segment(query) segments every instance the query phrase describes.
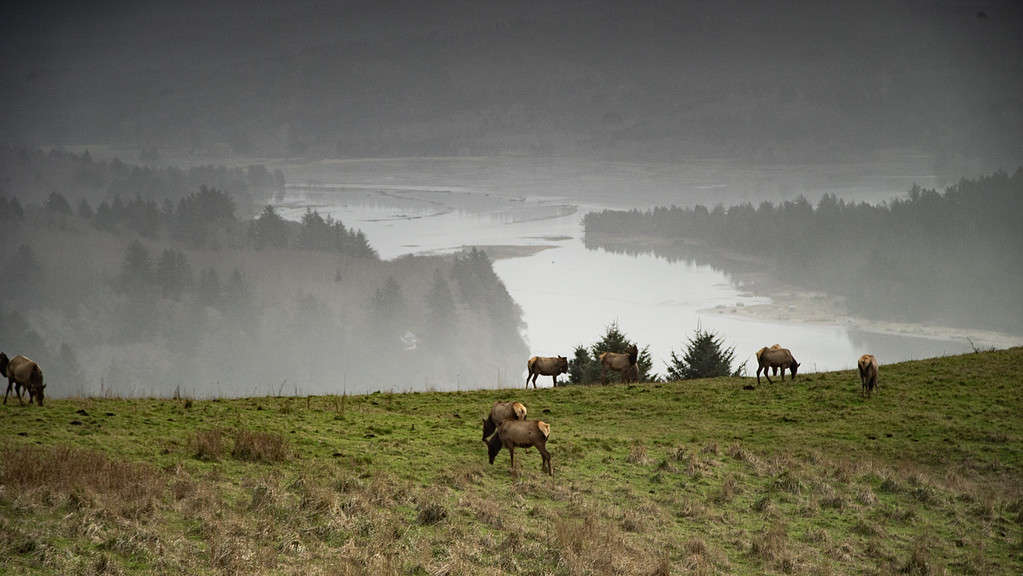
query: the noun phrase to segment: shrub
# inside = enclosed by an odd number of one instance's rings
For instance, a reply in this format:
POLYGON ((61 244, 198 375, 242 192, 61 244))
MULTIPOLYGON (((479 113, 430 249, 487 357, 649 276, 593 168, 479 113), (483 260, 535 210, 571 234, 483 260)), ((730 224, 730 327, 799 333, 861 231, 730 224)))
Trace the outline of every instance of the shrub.
POLYGON ((671 361, 667 366, 667 380, 681 380, 727 376, 733 374, 731 366, 734 356, 734 347, 725 347, 723 339, 715 333, 698 327, 694 335, 688 341, 684 355, 680 358, 673 350, 671 354, 671 361))

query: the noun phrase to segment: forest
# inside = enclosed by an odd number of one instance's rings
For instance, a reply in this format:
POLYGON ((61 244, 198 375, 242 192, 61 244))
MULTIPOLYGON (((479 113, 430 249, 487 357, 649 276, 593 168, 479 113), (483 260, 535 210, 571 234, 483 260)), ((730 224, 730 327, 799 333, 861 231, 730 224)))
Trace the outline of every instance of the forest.
MULTIPOLYGON (((494 272, 489 255, 477 248, 451 256, 412 256, 381 262, 363 232, 309 210, 299 223, 283 219, 269 203, 254 217, 239 215, 238 194, 202 184, 202 174, 226 176, 242 189, 241 196, 282 192, 253 186, 247 175, 270 174, 259 167, 242 170, 210 168, 198 173, 143 168, 120 163, 96 163, 82 155, 17 151, 12 156, 29 159, 33 169, 50 175, 48 180, 32 180, 8 170, 0 200, 0 340, 7 355, 24 354, 39 362, 45 371, 48 395, 187 396, 203 397, 276 394, 353 393, 383 390, 482 388, 517 380, 527 351, 520 335, 521 313, 494 272), (81 185, 81 173, 64 169, 75 166, 96 171, 96 185, 81 185), (154 191, 148 186, 180 179, 180 184, 154 191), (135 185, 126 185, 119 176, 136 174, 135 185), (51 187, 59 180, 64 184, 58 192, 51 187)), ((272 175, 266 185, 283 186, 283 180, 272 175)))
POLYGON ((710 265, 728 272, 752 269, 768 271, 784 283, 843 296, 851 312, 866 317, 928 322, 964 327, 980 327, 1018 333, 1023 320, 1023 237, 1018 216, 1023 213, 1023 168, 1012 173, 998 172, 975 179, 964 179, 941 192, 914 186, 907 195, 881 204, 848 202, 827 193, 814 207, 804 197, 776 204, 769 202, 725 206, 659 207, 649 210, 592 212, 584 217, 586 246, 627 253, 652 252, 669 259, 710 265))

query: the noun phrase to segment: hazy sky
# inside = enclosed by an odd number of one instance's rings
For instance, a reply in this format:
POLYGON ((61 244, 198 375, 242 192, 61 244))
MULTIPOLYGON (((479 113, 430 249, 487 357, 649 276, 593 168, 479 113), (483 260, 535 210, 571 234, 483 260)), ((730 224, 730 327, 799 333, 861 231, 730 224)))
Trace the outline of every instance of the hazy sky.
POLYGON ((13 143, 100 142, 204 148, 223 142, 239 153, 338 156, 507 152, 663 156, 699 154, 766 155, 782 159, 843 158, 886 147, 908 147, 946 154, 1018 158, 1023 138, 1021 11, 1017 3, 1005 2, 805 3, 672 2, 630 3, 577 1, 527 6, 516 3, 440 2, 302 2, 253 7, 246 3, 35 3, 12 8, 2 24, 0 87, 0 139, 13 143))

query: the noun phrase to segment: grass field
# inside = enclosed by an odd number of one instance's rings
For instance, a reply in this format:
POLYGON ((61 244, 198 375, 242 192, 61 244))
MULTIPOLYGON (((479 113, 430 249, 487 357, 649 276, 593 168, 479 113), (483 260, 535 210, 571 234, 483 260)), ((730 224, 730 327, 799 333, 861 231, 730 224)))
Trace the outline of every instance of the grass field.
POLYGON ((263 398, 203 401, 93 398, 49 401, 45 406, 0 406, 0 572, 11 574, 564 574, 1023 574, 1023 347, 1009 350, 881 366, 881 391, 870 400, 860 398, 858 378, 852 371, 814 374, 745 390, 751 379, 724 379, 640 385, 446 393, 380 394, 353 397, 263 398), (542 474, 537 451, 518 451, 517 471, 510 471, 506 451, 490 466, 481 438, 481 419, 497 399, 520 399, 532 418, 550 423, 554 478, 542 474))

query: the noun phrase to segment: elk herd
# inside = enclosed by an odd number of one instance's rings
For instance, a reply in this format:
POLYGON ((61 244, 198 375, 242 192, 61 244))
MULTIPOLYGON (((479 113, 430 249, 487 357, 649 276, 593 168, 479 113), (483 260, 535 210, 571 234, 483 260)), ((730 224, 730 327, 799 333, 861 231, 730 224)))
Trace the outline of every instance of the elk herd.
MULTIPOLYGON (((545 447, 550 434, 550 425, 540 420, 527 421, 527 407, 520 402, 495 402, 491 408, 489 415, 482 420, 483 430, 482 441, 487 445, 490 465, 494 463, 496 457, 502 448, 509 450, 511 466, 514 470, 514 448, 536 447, 542 458, 541 470, 553 476, 550 453, 545 447)), ((770 374, 777 376, 780 369, 782 382, 787 369, 793 381, 796 377, 800 364, 789 350, 776 344, 758 349, 755 354, 758 366, 756 376, 759 385, 761 372, 771 384, 770 374)), ((631 344, 624 353, 605 352, 599 355, 602 383, 607 384, 607 370, 618 372, 623 382, 632 382, 638 380, 638 348, 631 344)), ((527 363, 526 389, 532 383, 535 390, 537 376, 552 376, 552 383, 557 386, 557 375, 569 372, 569 363, 565 356, 546 357, 532 356, 527 363)), ((861 395, 869 397, 878 385, 878 362, 872 354, 864 354, 858 360, 858 369, 861 381, 861 395)))

